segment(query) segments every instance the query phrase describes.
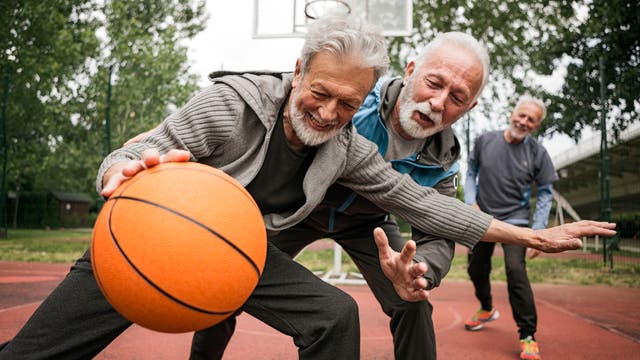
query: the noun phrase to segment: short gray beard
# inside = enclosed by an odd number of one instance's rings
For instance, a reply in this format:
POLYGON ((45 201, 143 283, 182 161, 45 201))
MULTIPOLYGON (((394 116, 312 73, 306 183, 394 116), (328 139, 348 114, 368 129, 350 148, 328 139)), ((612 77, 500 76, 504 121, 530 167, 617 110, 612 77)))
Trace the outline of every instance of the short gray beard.
MULTIPOLYGON (((310 127, 305 120, 305 113, 299 111, 295 106, 295 101, 299 92, 297 88, 294 92, 289 109, 290 119, 291 125, 296 135, 301 141, 301 142, 307 146, 317 146, 327 141, 340 132, 341 128, 336 128, 326 131, 319 131, 310 127)), ((317 119, 319 116, 311 112, 310 115, 317 119)))
POLYGON ((524 134, 519 130, 515 128, 513 124, 511 124, 509 128, 509 132, 512 138, 517 140, 518 141, 522 141, 530 133, 526 132, 524 134))

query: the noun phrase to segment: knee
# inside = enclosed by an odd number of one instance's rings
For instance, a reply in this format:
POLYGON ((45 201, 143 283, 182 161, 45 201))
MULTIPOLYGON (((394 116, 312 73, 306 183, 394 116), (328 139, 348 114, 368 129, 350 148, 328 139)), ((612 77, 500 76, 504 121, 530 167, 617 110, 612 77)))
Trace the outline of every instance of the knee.
POLYGON ((416 320, 423 319, 427 317, 431 317, 433 308, 430 302, 426 301, 410 302, 406 301, 402 301, 394 305, 390 314, 392 318, 404 318, 416 320))
POLYGON ((506 264, 505 266, 506 270, 506 275, 507 279, 519 279, 526 278, 528 277, 526 267, 524 263, 520 263, 512 264, 514 263, 510 264, 506 264))
POLYGON ((331 304, 326 307, 327 311, 332 312, 329 316, 337 322, 343 323, 341 325, 346 327, 353 326, 359 326, 358 306, 355 300, 349 295, 345 293, 340 293, 340 295, 334 296, 332 297, 331 304))
POLYGON ((312 321, 308 325, 313 334, 322 333, 331 333, 335 331, 341 332, 346 331, 350 331, 354 329, 359 329, 359 321, 358 306, 355 300, 349 295, 335 288, 336 291, 331 291, 317 301, 323 305, 314 307, 314 312, 311 316, 312 321))
POLYGON ((406 329, 410 328, 416 330, 424 328, 428 328, 432 326, 432 305, 427 301, 421 301, 417 302, 404 302, 395 304, 388 315, 391 317, 391 324, 392 333, 399 329, 406 329))
POLYGON ((329 291, 321 300, 323 305, 315 309, 309 317, 298 330, 304 331, 294 336, 294 342, 300 349, 299 354, 301 358, 331 358, 329 354, 339 354, 342 359, 358 359, 360 342, 360 328, 358 312, 358 307, 354 299, 347 294, 339 291, 329 291))

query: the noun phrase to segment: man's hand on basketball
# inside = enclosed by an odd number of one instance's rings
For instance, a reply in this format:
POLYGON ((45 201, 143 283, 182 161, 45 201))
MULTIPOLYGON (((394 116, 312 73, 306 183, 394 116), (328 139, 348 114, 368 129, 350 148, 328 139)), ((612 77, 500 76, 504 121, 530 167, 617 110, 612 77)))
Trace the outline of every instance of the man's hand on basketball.
POLYGON ((174 149, 161 156, 157 149, 147 149, 142 154, 142 160, 132 160, 115 164, 106 172, 103 178, 103 188, 101 195, 107 198, 115 191, 118 186, 142 170, 152 167, 161 163, 172 162, 186 162, 190 160, 190 155, 189 151, 174 149))
POLYGON ((389 246, 387 236, 381 228, 374 229, 374 238, 379 251, 380 264, 384 273, 392 283, 397 293, 403 300, 415 302, 428 299, 429 292, 423 289, 427 286, 427 281, 423 276, 427 270, 427 266, 425 262, 414 263, 413 258, 416 252, 416 246, 415 242, 411 240, 407 242, 400 253, 396 252, 389 246))

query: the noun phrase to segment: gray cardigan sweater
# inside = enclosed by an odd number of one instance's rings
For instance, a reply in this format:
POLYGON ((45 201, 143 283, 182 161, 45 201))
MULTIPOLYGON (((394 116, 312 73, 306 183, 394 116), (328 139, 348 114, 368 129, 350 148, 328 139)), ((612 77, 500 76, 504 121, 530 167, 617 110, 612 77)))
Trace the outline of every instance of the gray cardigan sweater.
MULTIPOLYGON (((292 73, 246 73, 240 74, 214 73, 209 76, 213 83, 191 99, 186 105, 168 117, 140 142, 128 145, 113 152, 103 160, 96 179, 97 191, 101 191, 103 174, 116 162, 139 159, 143 150, 155 147, 162 153, 174 148, 189 150, 192 160, 218 168, 232 176, 243 185, 249 184, 262 165, 279 112, 291 90, 292 73)), ((409 176, 398 173, 379 155, 376 145, 359 135, 349 123, 338 135, 318 147, 316 155, 303 180, 303 188, 306 198, 305 204, 291 212, 262 214, 269 233, 277 232, 299 223, 321 202, 328 187, 336 182, 352 189, 382 208, 403 218, 422 231, 453 240, 469 248, 476 244, 489 227, 492 217, 476 210, 455 199, 441 195, 433 189, 417 185, 409 176)))

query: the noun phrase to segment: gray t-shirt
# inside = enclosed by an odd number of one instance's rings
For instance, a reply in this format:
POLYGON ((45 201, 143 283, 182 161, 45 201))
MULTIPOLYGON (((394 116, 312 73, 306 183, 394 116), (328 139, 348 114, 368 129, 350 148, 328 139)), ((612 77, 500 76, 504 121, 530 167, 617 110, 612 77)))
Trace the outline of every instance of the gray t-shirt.
POLYGON ((388 130, 389 142, 386 153, 384 155, 384 159, 388 161, 402 159, 419 152, 423 149, 426 139, 418 139, 408 140, 399 135, 389 120, 387 120, 385 124, 388 130))
POLYGON ((387 150, 383 155, 384 159, 388 161, 402 159, 421 151, 426 141, 425 139, 420 139, 408 140, 401 137, 397 132, 391 123, 392 113, 397 102, 400 101, 399 97, 403 84, 401 78, 393 78, 383 85, 381 92, 382 99, 380 103, 379 114, 386 127, 389 138, 387 150))
POLYGON ((473 167, 477 174, 477 203, 483 211, 501 220, 514 219, 529 219, 530 209, 529 199, 531 195, 531 187, 534 182, 538 185, 549 185, 558 179, 557 175, 546 149, 530 136, 518 144, 510 144, 505 140, 502 129, 483 134, 476 139, 475 146, 470 156, 469 165, 473 167))

